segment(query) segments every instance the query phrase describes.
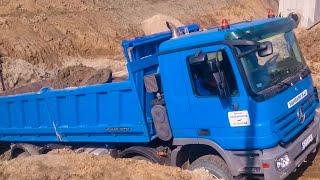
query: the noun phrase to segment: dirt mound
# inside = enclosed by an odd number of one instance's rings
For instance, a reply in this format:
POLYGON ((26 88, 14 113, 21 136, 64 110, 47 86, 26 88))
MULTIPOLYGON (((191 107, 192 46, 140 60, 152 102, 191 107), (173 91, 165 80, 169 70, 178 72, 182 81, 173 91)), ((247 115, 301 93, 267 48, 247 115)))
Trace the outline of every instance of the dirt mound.
POLYGON ((11 89, 18 86, 18 87, 27 84, 33 83, 49 77, 52 72, 46 72, 41 68, 37 67, 26 61, 21 59, 3 58, 3 65, 2 63, 3 70, 3 74, 5 81, 5 85, 7 89, 11 89))
POLYGON ((69 87, 73 87, 98 84, 107 83, 112 81, 112 74, 111 70, 107 68, 98 70, 93 69, 95 68, 88 67, 81 65, 75 65, 77 66, 72 66, 62 69, 58 71, 56 77, 47 79, 32 83, 19 87, 8 90, 6 92, 0 93, 0 95, 11 95, 24 93, 29 92, 35 92, 39 91, 43 88, 47 87, 48 88, 60 89, 69 87))
POLYGON ((179 168, 158 165, 143 161, 127 159, 118 159, 116 160, 108 156, 95 156, 87 154, 77 154, 69 151, 55 152, 44 155, 23 158, 19 158, 9 161, 0 162, 0 179, 80 179, 113 179, 122 180, 135 179, 147 180, 151 179, 162 180, 174 179, 185 180, 208 180, 212 179, 210 175, 204 171, 200 171, 194 172, 184 171, 179 168))
POLYGON ((58 89, 70 87, 75 87, 79 86, 90 85, 106 83, 110 83, 112 80, 112 72, 111 70, 107 68, 98 70, 93 69, 95 68, 88 67, 81 65, 75 65, 77 66, 73 66, 62 69, 58 71, 57 77, 53 78, 50 83, 51 86, 47 86, 56 89, 58 89))
POLYGON ((277 0, 205 0, 201 1, 187 0, 168 1, 154 0, 138 0, 120 1, 106 0, 102 1, 62 0, 51 1, 43 0, 17 0, 15 1, 3 0, 0 3, 0 55, 6 59, 9 67, 5 67, 5 81, 9 89, 24 86, 31 83, 56 77, 58 69, 59 70, 77 65, 82 65, 98 69, 110 67, 114 72, 125 69, 125 64, 120 44, 123 39, 130 38, 143 34, 142 27, 142 22, 146 19, 161 14, 178 20, 185 24, 197 22, 201 24, 204 28, 218 24, 222 18, 226 18, 234 22, 254 17, 259 18, 266 16, 266 9, 271 8, 276 10, 277 4, 277 0), (15 61, 19 61, 20 65, 10 65, 18 62, 15 61), (17 68, 19 67, 26 67, 25 69, 17 68))
POLYGON ((174 23, 173 24, 178 27, 180 26, 184 26, 181 22, 176 19, 173 18, 165 15, 159 14, 148 19, 143 21, 142 24, 142 29, 144 33, 144 34, 148 35, 157 33, 165 31, 168 31, 168 29, 166 25, 166 22, 174 23))
POLYGON ((320 70, 320 53, 319 49, 320 45, 320 25, 317 25, 317 26, 308 31, 308 30, 303 29, 299 29, 297 32, 298 40, 302 51, 312 72, 314 79, 315 84, 320 88, 320 78, 319 74, 320 70))
POLYGON ((51 1, 43 0, 18 0, 14 1, 2 0, 0 4, 0 52, 3 56, 22 59, 34 65, 43 64, 48 68, 59 67, 66 56, 77 57, 77 56, 90 57, 98 57, 102 56, 112 57, 115 55, 121 55, 121 50, 120 43, 122 39, 142 34, 141 23, 144 20, 158 14, 164 14, 182 21, 182 23, 198 22, 205 26, 217 24, 223 16, 224 17, 236 21, 250 18, 251 17, 266 17, 266 9, 271 7, 270 2, 275 5, 276 1, 268 0, 228 0, 223 1, 217 0, 205 0, 201 1, 185 0, 169 1, 151 0, 138 0, 120 1, 106 0, 102 1, 62 0, 51 1))

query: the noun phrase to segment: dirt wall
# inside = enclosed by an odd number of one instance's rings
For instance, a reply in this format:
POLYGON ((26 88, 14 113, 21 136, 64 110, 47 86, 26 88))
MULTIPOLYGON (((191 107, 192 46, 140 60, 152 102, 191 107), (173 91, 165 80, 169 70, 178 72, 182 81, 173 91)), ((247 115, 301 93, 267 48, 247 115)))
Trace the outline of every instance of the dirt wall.
POLYGON ((266 16, 266 9, 271 8, 277 9, 277 0, 128 0, 124 1, 112 0, 90 0, 86 1, 78 0, 0 0, 0 55, 4 58, 6 65, 13 67, 16 63, 23 64, 27 69, 16 68, 6 69, 5 74, 6 87, 13 88, 25 85, 33 82, 55 77, 58 71, 65 67, 65 65, 72 66, 78 63, 98 67, 94 64, 98 63, 106 68, 110 67, 114 71, 125 69, 124 59, 122 55, 121 40, 143 34, 142 29, 141 22, 157 14, 163 14, 179 20, 184 24, 194 22, 199 23, 204 27, 212 26, 218 24, 222 18, 226 18, 233 22, 252 18, 250 17, 260 18, 266 16), (18 58, 20 62, 15 62, 18 58))

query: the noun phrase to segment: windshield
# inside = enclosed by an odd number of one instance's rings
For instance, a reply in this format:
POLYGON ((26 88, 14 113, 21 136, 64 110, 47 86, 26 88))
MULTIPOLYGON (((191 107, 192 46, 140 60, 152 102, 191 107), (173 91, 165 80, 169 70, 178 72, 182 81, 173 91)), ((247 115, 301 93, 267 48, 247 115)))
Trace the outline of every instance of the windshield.
MULTIPOLYGON (((286 78, 296 75, 306 66, 305 62, 301 54, 294 35, 291 31, 287 33, 283 33, 264 39, 263 39, 258 42, 263 42, 268 41, 272 42, 273 48, 273 53, 265 57, 259 57, 257 52, 253 52, 244 56, 240 58, 241 63, 244 69, 247 79, 252 90, 256 93, 283 82, 286 78)), ((238 53, 243 53, 253 48, 249 46, 237 46, 238 53)))

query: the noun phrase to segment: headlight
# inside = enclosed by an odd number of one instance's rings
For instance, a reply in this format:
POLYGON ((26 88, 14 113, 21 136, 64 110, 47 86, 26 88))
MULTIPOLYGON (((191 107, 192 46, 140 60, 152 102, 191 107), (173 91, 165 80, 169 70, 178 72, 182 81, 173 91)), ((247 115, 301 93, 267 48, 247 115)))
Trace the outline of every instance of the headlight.
POLYGON ((290 163, 290 160, 288 155, 286 154, 282 156, 276 160, 276 165, 277 169, 281 171, 285 169, 290 163))

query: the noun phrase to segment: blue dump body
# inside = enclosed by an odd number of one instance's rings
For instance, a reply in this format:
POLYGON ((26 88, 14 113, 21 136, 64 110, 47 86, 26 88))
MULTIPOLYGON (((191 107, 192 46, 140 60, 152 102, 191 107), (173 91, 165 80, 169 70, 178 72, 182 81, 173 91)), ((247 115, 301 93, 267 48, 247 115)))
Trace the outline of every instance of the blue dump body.
POLYGON ((45 89, 37 93, 33 93, 22 95, 3 98, 0 99, 1 125, 0 124, 1 141, 34 141, 53 142, 57 141, 70 142, 128 142, 132 141, 139 142, 146 142, 150 140, 147 124, 145 122, 144 115, 140 106, 131 106, 128 101, 139 104, 139 99, 132 83, 126 82, 115 83, 61 90, 49 90, 45 89), (124 129, 121 131, 113 128, 123 126, 131 131, 124 129))
MULTIPOLYGON (((127 81, 56 90, 45 88, 38 92, 4 97, 0 97, 0 141, 21 142, 127 142, 132 143, 145 142, 149 142, 155 134, 150 113, 150 103, 144 89, 143 82, 143 76, 157 71, 158 63, 158 48, 161 43, 171 38, 171 32, 166 32, 153 35, 138 37, 132 40, 123 41, 124 50, 131 48, 135 57, 129 57, 126 51, 126 56, 128 60, 127 66, 129 71, 129 77, 127 81)), ((199 29, 198 25, 192 24, 187 27, 191 33, 199 29)))

